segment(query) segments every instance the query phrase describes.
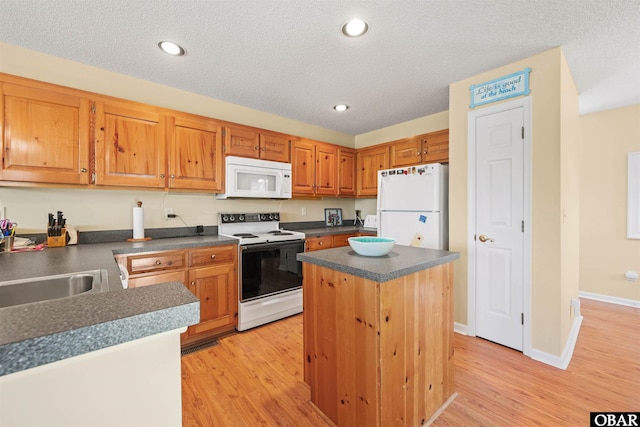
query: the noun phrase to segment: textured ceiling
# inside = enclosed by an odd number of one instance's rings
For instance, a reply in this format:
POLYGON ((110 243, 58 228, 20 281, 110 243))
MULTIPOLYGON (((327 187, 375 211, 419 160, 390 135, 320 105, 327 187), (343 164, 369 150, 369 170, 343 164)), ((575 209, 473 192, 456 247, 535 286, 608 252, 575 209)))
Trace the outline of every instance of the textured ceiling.
POLYGON ((359 134, 449 109, 447 85, 561 45, 580 93, 580 111, 584 113, 640 103, 640 0, 422 0, 418 1, 286 0, 124 0, 58 1, 0 0, 0 41, 61 57, 349 134, 359 134), (371 31, 362 38, 345 38, 340 31, 341 24, 355 15, 368 20, 371 31), (183 58, 169 57, 156 47, 160 39, 179 42, 188 52, 183 58), (340 102, 352 107, 340 115, 330 108, 340 102))

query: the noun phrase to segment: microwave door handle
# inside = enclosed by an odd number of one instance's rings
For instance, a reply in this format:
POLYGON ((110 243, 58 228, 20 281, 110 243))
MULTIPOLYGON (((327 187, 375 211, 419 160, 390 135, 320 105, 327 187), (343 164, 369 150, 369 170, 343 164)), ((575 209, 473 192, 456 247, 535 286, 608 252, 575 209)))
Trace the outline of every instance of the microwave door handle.
POLYGON ((284 183, 284 173, 283 171, 279 171, 279 181, 278 195, 282 195, 284 183))

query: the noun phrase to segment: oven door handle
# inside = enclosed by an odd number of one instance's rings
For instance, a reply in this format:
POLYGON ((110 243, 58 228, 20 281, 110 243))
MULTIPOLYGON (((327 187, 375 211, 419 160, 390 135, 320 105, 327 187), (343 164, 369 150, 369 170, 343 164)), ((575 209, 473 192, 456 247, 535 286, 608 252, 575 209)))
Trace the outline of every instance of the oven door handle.
POLYGON ((289 241, 257 243, 249 245, 240 245, 241 252, 250 252, 259 251, 267 249, 281 248, 289 246, 293 246, 297 245, 304 244, 304 240, 289 240, 289 241))

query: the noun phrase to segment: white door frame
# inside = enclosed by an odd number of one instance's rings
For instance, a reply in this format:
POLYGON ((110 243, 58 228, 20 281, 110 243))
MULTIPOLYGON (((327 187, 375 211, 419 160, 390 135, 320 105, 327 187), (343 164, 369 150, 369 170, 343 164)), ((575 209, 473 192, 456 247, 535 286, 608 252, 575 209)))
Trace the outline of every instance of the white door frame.
POLYGON ((524 177, 523 202, 524 229, 523 254, 523 307, 524 317, 523 340, 523 353, 529 357, 532 349, 531 344, 532 327, 531 316, 531 290, 532 194, 532 97, 528 96, 516 100, 468 112, 468 177, 467 181, 468 199, 468 235, 467 239, 468 259, 467 320, 467 335, 476 337, 476 257, 474 236, 476 232, 476 193, 475 188, 476 166, 476 118, 516 108, 523 107, 524 119, 524 158, 523 171, 524 177))

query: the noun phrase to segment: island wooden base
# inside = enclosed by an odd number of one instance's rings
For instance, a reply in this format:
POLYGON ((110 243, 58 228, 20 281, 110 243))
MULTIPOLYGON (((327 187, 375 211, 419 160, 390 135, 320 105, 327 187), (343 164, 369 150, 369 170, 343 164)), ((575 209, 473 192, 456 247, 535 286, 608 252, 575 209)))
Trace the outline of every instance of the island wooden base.
POLYGON ((443 264, 396 279, 381 283, 308 263, 303 263, 304 327, 304 377, 311 389, 311 401, 338 426, 416 426, 425 424, 454 393, 453 364, 453 320, 452 263, 443 264))

